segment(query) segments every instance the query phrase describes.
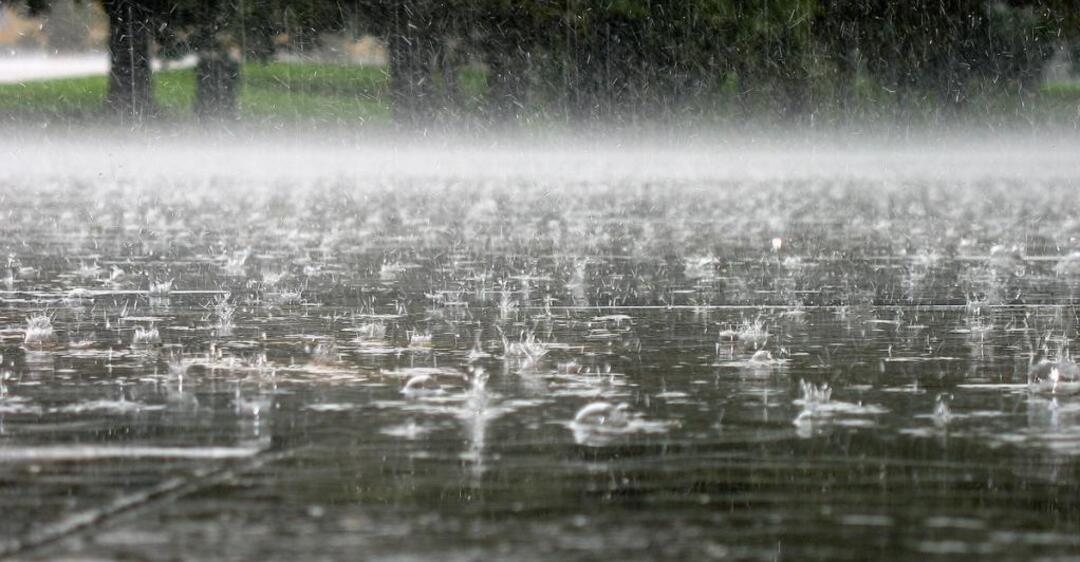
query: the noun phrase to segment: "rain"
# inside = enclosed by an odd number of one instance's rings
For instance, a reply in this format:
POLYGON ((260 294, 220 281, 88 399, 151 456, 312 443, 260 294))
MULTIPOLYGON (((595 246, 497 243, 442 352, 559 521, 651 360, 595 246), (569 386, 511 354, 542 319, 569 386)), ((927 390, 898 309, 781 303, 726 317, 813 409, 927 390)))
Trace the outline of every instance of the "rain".
POLYGON ((662 0, 549 1, 435 0, 23 0, 0 2, 0 560, 551 560, 757 560, 1068 559, 1080 549, 1080 365, 1072 358, 1080 325, 1080 12, 1070 1, 662 0))

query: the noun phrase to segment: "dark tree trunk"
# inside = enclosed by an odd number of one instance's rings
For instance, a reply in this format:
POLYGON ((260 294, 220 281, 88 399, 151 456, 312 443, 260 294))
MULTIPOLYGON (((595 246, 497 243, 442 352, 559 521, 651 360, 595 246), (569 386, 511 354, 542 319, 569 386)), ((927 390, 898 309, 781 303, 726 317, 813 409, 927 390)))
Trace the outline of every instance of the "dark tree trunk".
POLYGON ((103 4, 109 21, 109 45, 110 67, 106 107, 118 115, 139 120, 153 113, 153 107, 150 56, 150 46, 152 34, 152 25, 150 21, 150 11, 140 2, 132 0, 105 0, 103 4))
POLYGON ((198 116, 205 119, 231 119, 237 116, 237 86, 239 81, 240 65, 225 51, 218 48, 200 53, 196 71, 196 92, 195 109, 198 116))
POLYGON ((226 8, 220 1, 204 1, 199 14, 200 20, 194 42, 199 58, 196 68, 196 85, 195 108, 196 115, 203 119, 226 119, 235 118, 237 111, 237 86, 239 81, 240 65, 231 55, 225 43, 219 35, 226 22, 227 17, 226 8))

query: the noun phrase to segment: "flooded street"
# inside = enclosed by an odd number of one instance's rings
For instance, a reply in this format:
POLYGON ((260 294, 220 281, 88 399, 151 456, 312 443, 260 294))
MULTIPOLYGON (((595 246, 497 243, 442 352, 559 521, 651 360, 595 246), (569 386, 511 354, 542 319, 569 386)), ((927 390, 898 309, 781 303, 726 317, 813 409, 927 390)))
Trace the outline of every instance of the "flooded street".
POLYGON ((1076 141, 885 147, 720 144, 694 148, 434 145, 230 146, 226 138, 213 146, 100 145, 32 140, 3 147, 0 165, 0 443, 0 556, 23 560, 344 560, 859 560, 1068 558, 1080 549, 1080 367, 1070 357, 1080 323, 1080 165, 1076 141))

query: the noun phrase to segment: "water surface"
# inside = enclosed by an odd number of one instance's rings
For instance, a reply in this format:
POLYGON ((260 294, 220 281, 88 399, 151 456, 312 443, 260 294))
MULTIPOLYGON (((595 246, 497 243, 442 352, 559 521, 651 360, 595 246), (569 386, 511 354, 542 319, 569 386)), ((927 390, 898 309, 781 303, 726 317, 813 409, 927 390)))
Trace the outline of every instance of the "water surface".
POLYGON ((0 305, 0 552, 17 558, 518 560, 673 559, 793 560, 1064 557, 1078 552, 1080 403, 1069 375, 1080 269, 1080 170, 1067 145, 878 151, 800 149, 618 150, 333 147, 325 151, 259 147, 114 150, 62 144, 8 150, 0 193, 0 247, 6 260, 0 305), (1033 365, 1045 358, 1063 373, 1059 385, 1028 380, 1033 365))

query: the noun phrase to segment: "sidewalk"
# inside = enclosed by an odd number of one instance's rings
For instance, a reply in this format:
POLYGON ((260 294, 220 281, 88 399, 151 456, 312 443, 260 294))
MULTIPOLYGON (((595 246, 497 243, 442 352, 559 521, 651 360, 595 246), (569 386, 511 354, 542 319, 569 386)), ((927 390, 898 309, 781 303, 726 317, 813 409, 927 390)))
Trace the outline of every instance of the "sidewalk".
MULTIPOLYGON (((9 84, 50 79, 105 75, 108 71, 108 58, 106 53, 52 54, 40 52, 23 53, 13 54, 0 54, 0 84, 9 84)), ((168 61, 168 68, 187 68, 195 65, 196 59, 193 54, 176 61, 168 61)), ((151 65, 155 71, 162 69, 161 60, 154 60, 151 65)))

